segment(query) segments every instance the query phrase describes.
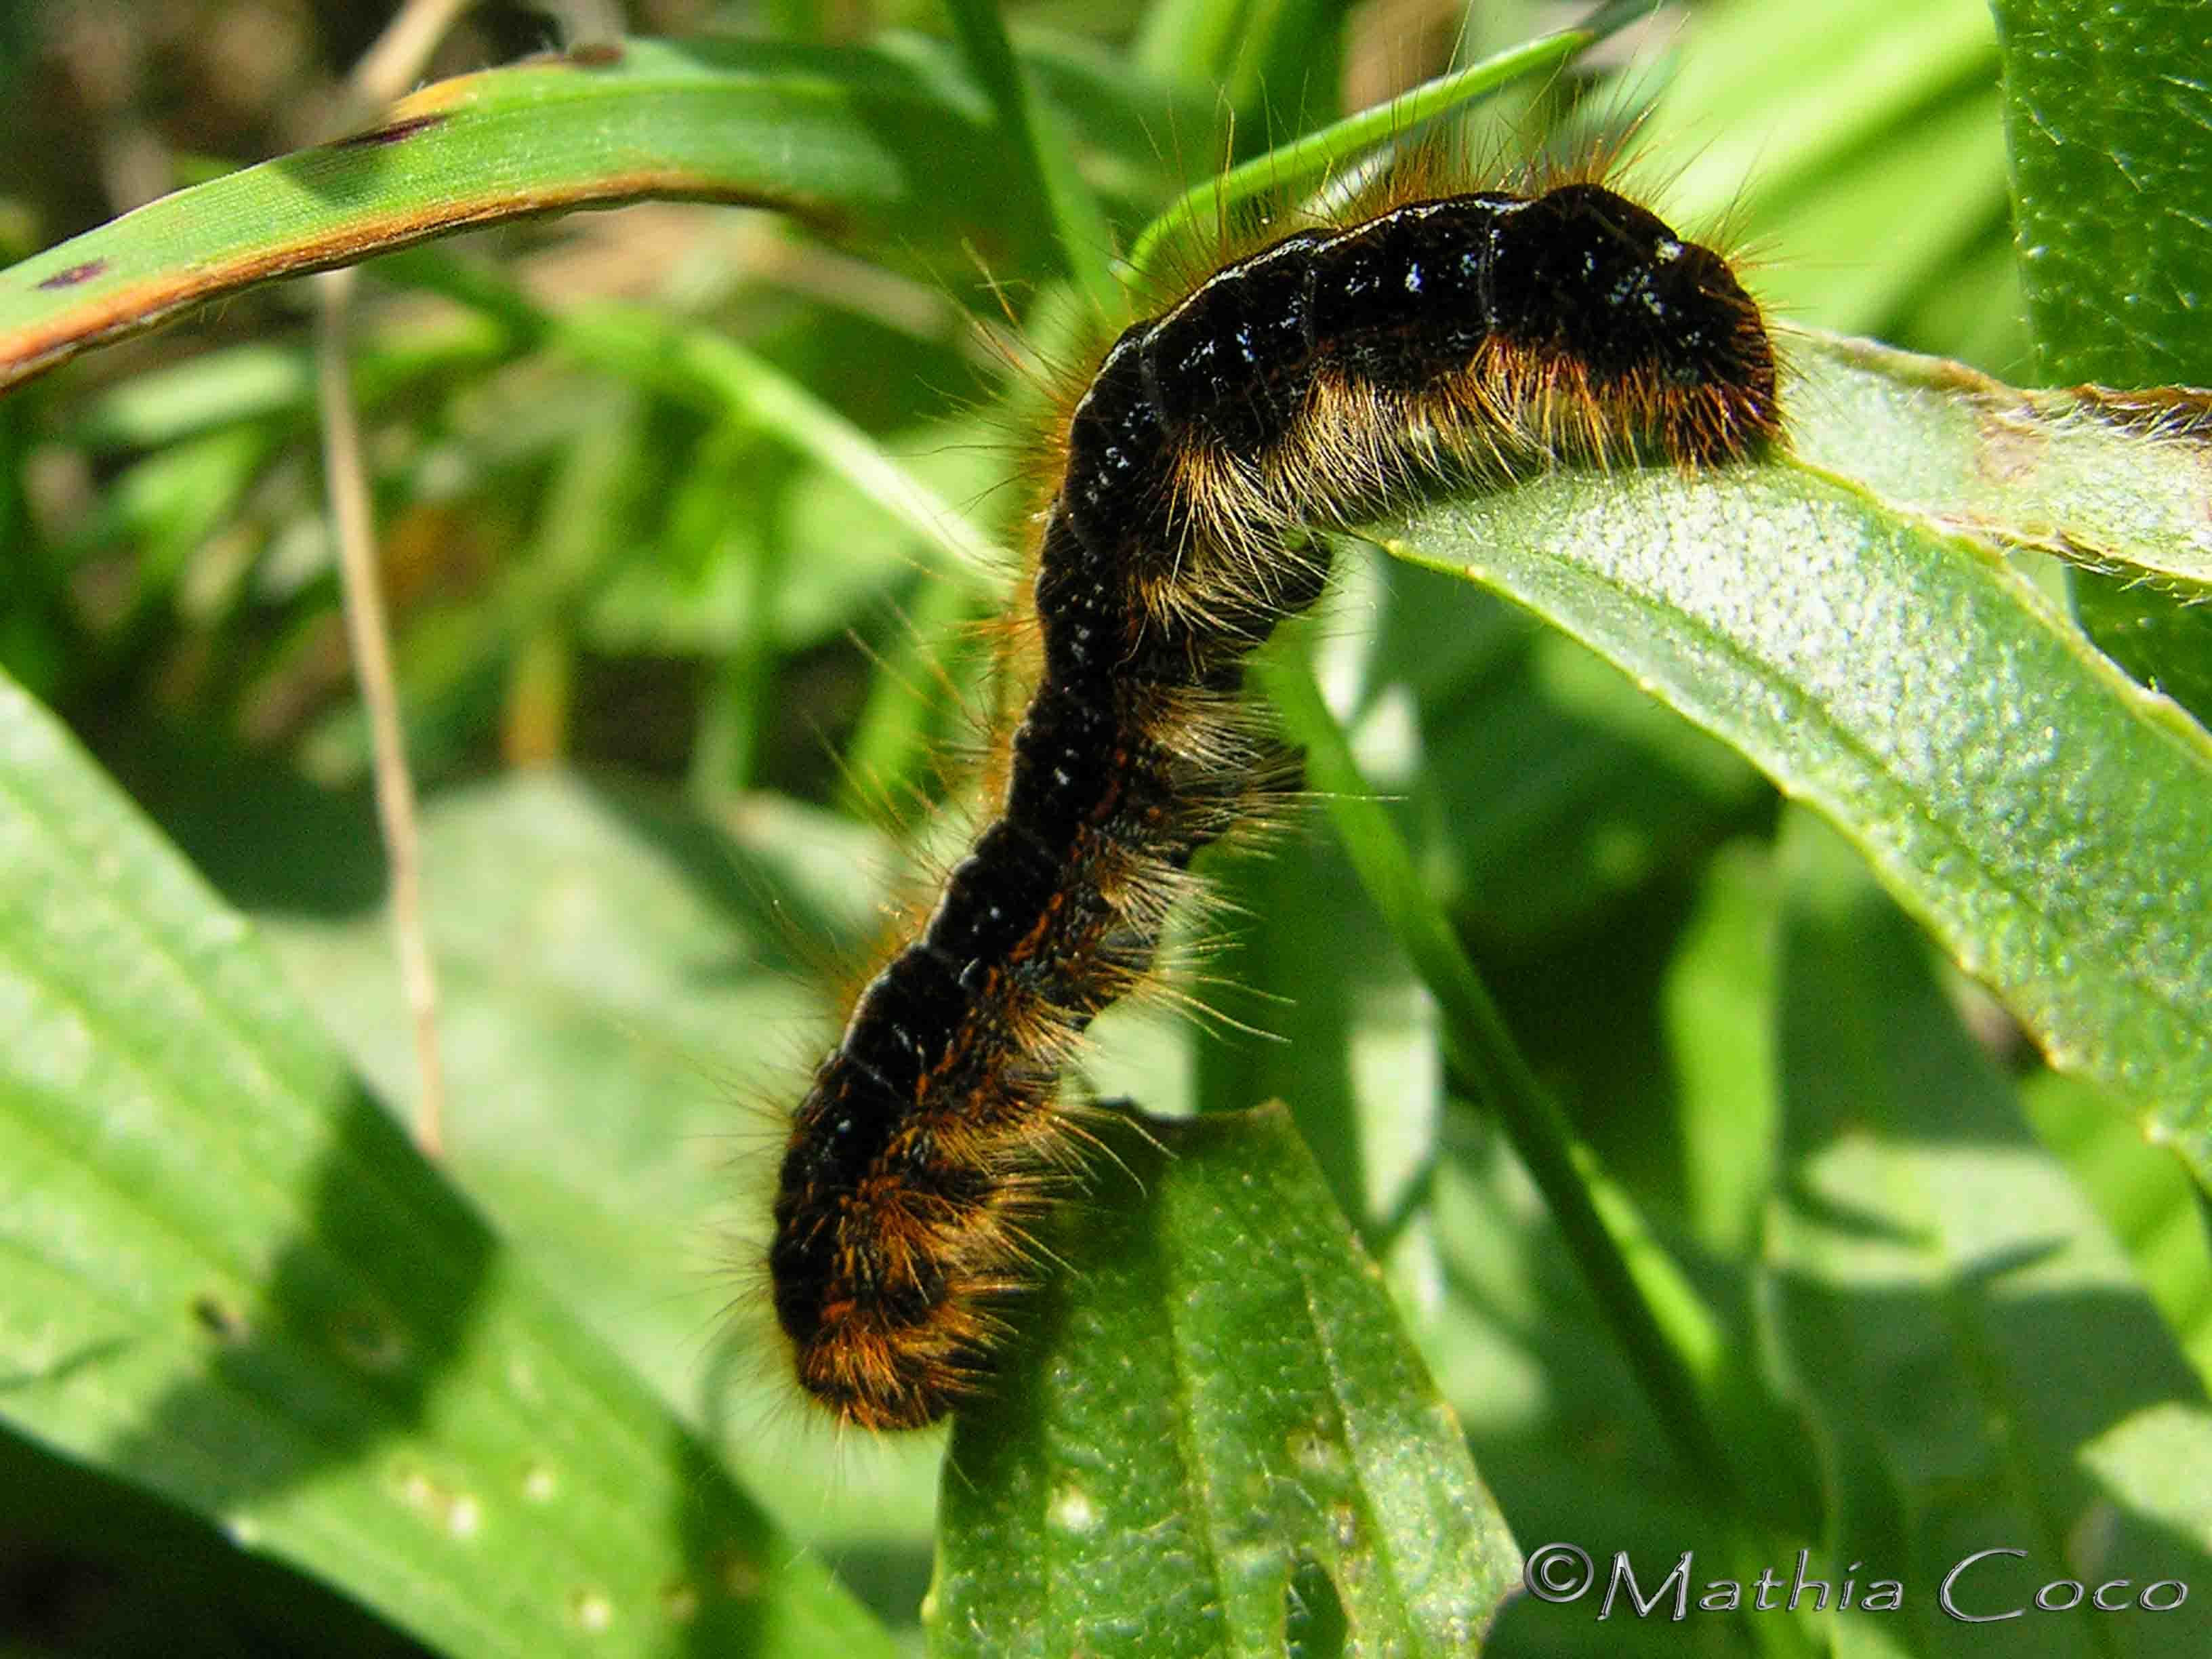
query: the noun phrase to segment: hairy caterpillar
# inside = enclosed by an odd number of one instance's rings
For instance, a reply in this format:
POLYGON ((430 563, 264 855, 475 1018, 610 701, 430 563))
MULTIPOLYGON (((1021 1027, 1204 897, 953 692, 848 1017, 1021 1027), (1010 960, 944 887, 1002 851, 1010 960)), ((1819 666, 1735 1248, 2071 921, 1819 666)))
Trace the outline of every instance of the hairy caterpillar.
POLYGON ((1091 1020, 1150 973, 1170 907, 1193 891, 1192 856, 1265 809, 1297 769, 1248 717, 1238 696, 1245 660, 1280 622, 1312 605, 1328 581, 1328 549, 1303 532, 1352 521, 1399 491, 1468 472, 1496 479, 1552 459, 1607 464, 1651 450, 1684 466, 1745 456, 1778 434, 1773 351, 1759 312, 1723 258, 1604 185, 1580 179, 1523 192, 1490 191, 1399 202, 1339 228, 1298 230, 1218 270, 1170 308, 1123 331, 1072 408, 1058 485, 1042 516, 1034 592, 1043 671, 1016 734, 1000 811, 951 874, 929 917, 866 987, 796 1112, 781 1168, 768 1259, 775 1305, 803 1388, 842 1419, 872 1430, 919 1427, 943 1415, 988 1377, 1007 1299, 1034 1276, 1024 1230, 1069 1161, 1070 1121, 1055 1100, 1061 1072, 1091 1020))

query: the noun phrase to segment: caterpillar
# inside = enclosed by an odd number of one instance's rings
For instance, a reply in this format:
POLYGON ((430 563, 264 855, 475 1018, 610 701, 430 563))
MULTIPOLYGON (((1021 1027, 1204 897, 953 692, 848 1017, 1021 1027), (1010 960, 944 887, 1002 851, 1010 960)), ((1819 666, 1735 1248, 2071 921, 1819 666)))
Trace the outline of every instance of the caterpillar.
POLYGON ((984 1387, 1006 1337, 1008 1304, 1036 1278, 1027 1229, 1067 1171, 1073 1123, 1056 1098, 1062 1073, 1093 1018, 1152 973, 1170 909, 1200 890, 1188 866, 1200 849, 1264 814, 1296 777, 1296 763, 1254 722, 1239 695, 1244 662, 1280 623, 1314 605, 1329 576, 1324 530, 1352 523, 1396 495, 1464 476, 1498 481, 1554 460, 1606 465, 1652 453, 1687 468, 1747 457, 1780 435, 1774 352, 1759 310, 1723 258, 1601 183, 1577 181, 1403 201, 1337 228, 1298 229, 1223 266, 1114 342, 1066 417, 1057 485, 1038 519, 1033 598, 1043 665, 1012 741, 1002 801, 921 922, 864 989, 795 1112, 781 1167, 767 1261, 774 1306, 803 1389, 843 1422, 874 1431, 925 1426, 984 1387))

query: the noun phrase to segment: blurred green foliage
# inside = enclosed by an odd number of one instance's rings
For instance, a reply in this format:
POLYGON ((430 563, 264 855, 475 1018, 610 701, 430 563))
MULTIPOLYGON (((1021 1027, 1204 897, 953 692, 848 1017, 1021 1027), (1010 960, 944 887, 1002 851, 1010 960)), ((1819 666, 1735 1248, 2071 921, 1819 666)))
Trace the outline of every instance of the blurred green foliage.
MULTIPOLYGON (((1326 1232, 1322 1187, 1382 1267, 1401 1322, 1462 1424, 1481 1480, 1523 1546, 1571 1539, 1662 1572, 1686 1548, 1700 1577, 1748 1577, 1804 1549, 1839 1577, 1844 1559, 1908 1581, 1907 1617, 1597 1621, 1589 1604, 1520 1600, 1489 1650, 1503 1654, 1954 1654, 2023 1650, 1932 1613, 1933 1578, 1970 1547, 2027 1547, 2041 1578, 2071 1571, 2181 1577, 2204 1599, 2166 1620, 2045 1619, 2027 1650, 2049 1654, 2184 1652, 2212 1597, 2203 1465, 2212 1300, 2199 1196, 2185 1175, 2088 1085, 2050 1073, 2004 1012, 1934 952, 1836 842, 1749 762, 1527 613, 1411 565, 1358 564, 1316 647, 1326 684, 1356 687, 1352 744, 1429 896, 1562 1111, 1598 1207, 1679 1344, 1739 1485, 1688 1460, 1521 1156, 1441 1058, 1430 986, 1344 850, 1319 830, 1214 863, 1234 907, 1198 994, 1222 1017, 1199 1027, 1139 1009, 1103 1023, 1084 1082, 1168 1113, 1288 1102, 1316 1165, 1263 1143, 1301 1237, 1326 1232)), ((972 625, 1005 603, 1004 573, 981 572, 947 542, 1019 543, 1039 398, 990 332, 1017 318, 1069 356, 1092 331, 1066 267, 1109 262, 1036 198, 830 238, 766 214, 662 204, 500 228, 374 267, 356 357, 410 746, 424 804, 433 933, 454 1083, 451 1176, 533 1284, 644 1382, 720 1503, 726 1478, 755 1496, 908 1644, 932 1562, 937 1443, 835 1448, 793 1416, 758 1322, 724 1318, 787 1091, 887 896, 951 844, 931 809, 973 807, 963 756, 996 718, 991 653, 972 625)), ((290 988, 381 1099, 404 1111, 413 1088, 324 513, 305 307, 291 289, 258 290, 78 362, 0 401, 0 665, 66 726, 228 903, 251 915, 290 988)), ((2009 176, 1998 34, 1977 0, 1668 7, 1468 118, 1474 154, 1522 150, 1640 119, 1634 174, 1679 222, 1721 227, 1786 319, 1956 357, 2005 379, 2091 373, 2023 317, 2014 209, 2078 190, 2031 166, 2017 137, 2009 176)), ((1552 9, 1511 1, 1350 8, 1330 0, 1009 9, 1040 151, 1071 167, 1125 249, 1155 211, 1226 159, 1243 159, 1455 61, 1528 38, 1552 9)), ((0 7, 0 250, 28 253, 155 191, 280 152, 311 130, 337 75, 373 33, 379 8, 179 0, 138 9, 0 7)), ((219 1604, 244 1632, 228 1650, 380 1653, 428 1615, 340 1602, 173 1508, 17 1431, 0 1438, 0 1541, 57 1582, 92 1587, 59 1599, 0 1578, 0 1635, 26 1653, 142 1651, 219 1604)), ((770 33, 837 47, 891 40, 902 62, 960 62, 935 8, 793 0, 757 9, 660 2, 629 9, 636 33, 770 33)), ((1024 1488, 1023 1467, 963 1487, 947 1559, 963 1605, 988 1605, 977 1556, 1024 1488)), ((2201 711, 2207 658, 2162 603, 2128 624, 2181 637, 2158 678, 2201 711)), ((1310 1558, 1289 1564, 1302 1652, 1339 1632, 1310 1558)), ((2093 314, 2110 282, 2102 239, 2071 231, 2069 295, 2093 314)), ((487 15, 445 49, 460 70, 515 46, 514 10, 487 15)), ((2079 7, 1999 8, 2015 36, 2080 27, 2079 7)), ((2142 896, 2187 923, 2203 891, 2142 896)), ((1188 1650, 1143 1630, 1114 1651, 1188 1650)))

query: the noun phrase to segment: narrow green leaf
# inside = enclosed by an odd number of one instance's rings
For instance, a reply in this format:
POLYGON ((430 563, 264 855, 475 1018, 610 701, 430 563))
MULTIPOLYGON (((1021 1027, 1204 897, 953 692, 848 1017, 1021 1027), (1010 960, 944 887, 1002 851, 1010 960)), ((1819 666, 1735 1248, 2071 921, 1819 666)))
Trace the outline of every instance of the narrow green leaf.
POLYGON ((1765 847, 1739 842, 1723 848, 1707 867, 1697 903, 1669 969, 1664 992, 1666 1025, 1674 1074, 1680 1079, 1683 1183, 1686 1218, 1702 1243, 1717 1255, 1741 1260, 1754 1255, 1759 1236, 1759 1215, 1773 1176, 1768 1161, 1777 1108, 1771 1012, 1774 992, 1773 884, 1765 847))
POLYGON ((1027 194, 1039 205, 1052 226, 1062 267, 1103 314, 1110 314, 1120 297, 1106 269, 1110 237, 1098 203, 1079 175, 1066 137, 1049 108, 1041 107, 1009 41, 997 0, 945 0, 969 70, 991 101, 1000 129, 1023 175, 1027 194))
MULTIPOLYGON (((1232 108, 1261 116, 1257 131, 1272 147, 1341 114, 1341 99, 1346 87, 1346 57, 1358 38, 1356 27, 1349 27, 1358 0, 1269 0, 1252 12, 1238 45, 1237 59, 1222 85, 1232 108)), ((1533 23, 1522 33, 1533 33, 1541 23, 1533 23)), ((1463 56, 1467 44, 1463 37, 1459 46, 1463 56)))
POLYGON ((1137 66, 1155 78, 1179 80, 1192 89, 1216 96, 1232 65, 1250 0, 1153 0, 1146 10, 1131 54, 1137 66))
POLYGON ((607 303, 568 314, 549 312, 500 277, 434 254, 413 253, 392 264, 407 279, 507 321, 526 333, 648 386, 700 404, 719 416, 742 420, 811 456, 946 555, 953 568, 979 580, 1004 568, 1004 552, 968 516, 934 495, 925 483, 884 453, 872 437, 772 364, 714 330, 672 320, 647 307, 607 303))
POLYGON ((1167 246, 1196 226, 1215 226, 1221 216, 1258 197, 1297 191, 1359 151, 1401 135, 1423 120, 1484 97, 1525 76, 1557 66, 1600 37, 1589 28, 1578 28, 1543 36, 1443 76, 1192 186, 1146 228, 1130 252, 1129 265, 1140 277, 1157 276, 1167 246))
POLYGON ((1928 1655, 2154 1656, 2201 1649, 2212 1613, 2192 1599, 2173 1612, 2037 1611, 2036 1589, 2052 1580, 2130 1581, 2123 1602, 2156 1579, 2198 1585, 2212 1576, 2212 1406, 2122 1256, 2058 1164, 2030 1139, 2010 1091, 1972 1043, 1929 973, 1925 947, 1833 833, 1801 815, 1784 841, 1788 878, 1780 1042, 1784 1160, 1771 1232, 1776 1326, 1796 1392, 1821 1440, 1832 1530, 1813 1576, 1834 1583, 1854 1560, 1862 1587, 1880 1577, 1904 1585, 1899 1609, 1830 1614, 1881 1651, 1928 1655), (1947 1616, 1937 1596, 1948 1574, 1979 1551, 2021 1550, 1972 1563, 1952 1586, 1952 1606, 1978 1616, 2022 1609, 2024 1620, 1971 1626, 1947 1616))
POLYGON ((1053 1236, 1066 1266, 1028 1316, 1020 1355, 988 1401, 959 1415, 942 1491, 945 1528, 927 1617, 935 1656, 1282 1655, 1289 1632, 1340 1626, 1346 1650, 1458 1656, 1473 1652, 1517 1575, 1518 1559, 1453 1419, 1400 1330, 1388 1299, 1282 1108, 1109 1128, 1113 1146, 1073 1224, 1053 1236))
POLYGON ((1850 157, 1863 158, 1917 112, 1994 78, 1994 50, 1988 11, 1979 0, 1844 0, 1780 15, 1759 0, 1726 0, 1702 9, 1644 141, 1663 147, 1694 143, 1669 193, 1700 213, 1720 209, 1748 191, 1778 203, 1815 187, 1850 157))
MULTIPOLYGON (((1012 161, 990 126, 988 106, 939 52, 921 49, 830 50, 762 43, 635 40, 442 81, 403 100, 376 131, 252 167, 170 195, 0 273, 0 388, 49 368, 86 347, 157 325, 190 306, 249 284, 350 263, 434 235, 526 215, 660 196, 775 206, 823 227, 927 240, 951 226, 1002 226, 1012 161), (964 158, 957 168, 932 164, 948 154, 964 158)), ((1020 268, 1030 250, 1006 242, 983 251, 1001 269, 1020 268)))
POLYGON ((1258 659, 1257 674, 1292 736, 1304 744, 1310 776, 1327 793, 1338 836, 1374 903, 1439 1002, 1444 1055, 1477 1103, 1497 1115, 1545 1198, 1684 1462, 1725 1510, 1734 1497, 1735 1474, 1695 1383, 1711 1372, 1716 1355, 1713 1325, 1707 1311, 1627 1200, 1577 1136, 1515 1042, 1491 994, 1424 884, 1406 844, 1358 769, 1344 735, 1306 667, 1278 648, 1258 659))
MULTIPOLYGON (((985 650, 977 641, 975 623, 996 610, 995 596, 972 584, 933 580, 921 585, 870 691, 846 749, 838 793, 842 805, 863 817, 880 811, 884 804, 915 799, 927 784, 942 744, 963 709, 988 708, 992 705, 979 690, 973 702, 953 702, 946 682, 965 692, 975 687, 984 670, 985 650)), ((1000 686, 987 695, 1004 699, 1009 694, 1000 686)))
POLYGON ((1259 854, 1211 863, 1223 914, 1238 919, 1217 959, 1210 959, 1206 998, 1215 1014, 1253 1025, 1276 1041, 1262 1041, 1232 1027, 1201 1033, 1192 1047, 1201 1110, 1243 1110, 1271 1098, 1285 1100, 1335 1200, 1370 1250, 1401 1267, 1393 1248, 1402 1238, 1419 1260, 1401 1264, 1423 1273, 1427 1256, 1404 1231, 1423 1207, 1444 1105, 1435 1004, 1368 901, 1342 851, 1321 836, 1302 836, 1259 854))
POLYGON ((2001 543, 2039 548, 2082 564, 2212 586, 2212 536, 2205 527, 2205 502, 2212 497, 2212 395, 2183 389, 2132 393, 2087 386, 2052 392, 2017 392, 1960 364, 1835 336, 1795 332, 1784 337, 1794 371, 1789 410, 1791 448, 1802 462, 1859 483, 1893 507, 1938 519, 2001 543))
POLYGON ((0 1415, 32 1438, 198 1513, 237 1542, 312 1572, 448 1653, 473 1655, 659 1654, 690 1642, 766 1655, 883 1651, 874 1627, 767 1522, 675 1419, 564 1313, 413 1151, 306 1017, 258 945, 33 702, 0 685, 0 1415))
POLYGON ((1885 510, 1865 495, 1779 461, 1688 478, 1657 470, 1554 473, 1498 493, 1426 503, 1376 532, 1388 551, 1497 586, 1627 669, 1650 691, 1744 751, 1787 791, 1815 803, 1865 849, 1885 879, 1966 967, 1998 991, 2062 1066, 2104 1080, 2143 1106, 2200 1170, 2212 1170, 2212 896, 2203 879, 2203 848, 2212 844, 2212 740, 2175 706, 2129 682, 1991 552, 1885 510))
MULTIPOLYGON (((1968 264, 1970 252, 2010 231, 1994 33, 1984 0, 1833 0, 1820 6, 1778 7, 1755 0, 1723 0, 1698 8, 1670 58, 1673 71, 1638 132, 1631 178, 1647 180, 1665 216, 1686 231, 1745 251, 1754 289, 1773 313, 1848 331, 1890 333, 1912 325, 1934 295, 1974 320, 1972 335, 1993 345, 1992 367, 2009 368, 2021 331, 2007 313, 2009 258, 1968 264)), ((1936 348, 1956 353, 1970 342, 1957 330, 1925 337, 1936 348)), ((1642 91, 1638 75, 1629 71, 1629 96, 1642 91)))

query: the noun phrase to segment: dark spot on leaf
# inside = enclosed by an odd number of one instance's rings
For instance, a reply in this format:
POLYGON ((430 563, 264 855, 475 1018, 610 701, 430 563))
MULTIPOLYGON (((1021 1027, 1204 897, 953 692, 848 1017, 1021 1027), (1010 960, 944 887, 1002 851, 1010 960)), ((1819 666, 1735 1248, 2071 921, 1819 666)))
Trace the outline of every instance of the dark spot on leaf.
POLYGON ((250 1335, 250 1328, 243 1314, 219 1296, 212 1292, 201 1294, 191 1303, 191 1310, 196 1320, 209 1334, 224 1343, 234 1345, 242 1342, 250 1335))
POLYGON ((623 61, 624 52, 620 43, 611 41, 578 43, 567 52, 567 61, 576 66, 585 68, 601 68, 617 66, 623 61))
POLYGON ((52 290, 73 286, 96 276, 106 270, 108 262, 104 258, 94 258, 64 269, 40 280, 35 286, 40 290, 52 290))
POLYGON ((330 149, 341 149, 396 143, 448 119, 447 112, 435 112, 406 118, 334 141, 330 149))

